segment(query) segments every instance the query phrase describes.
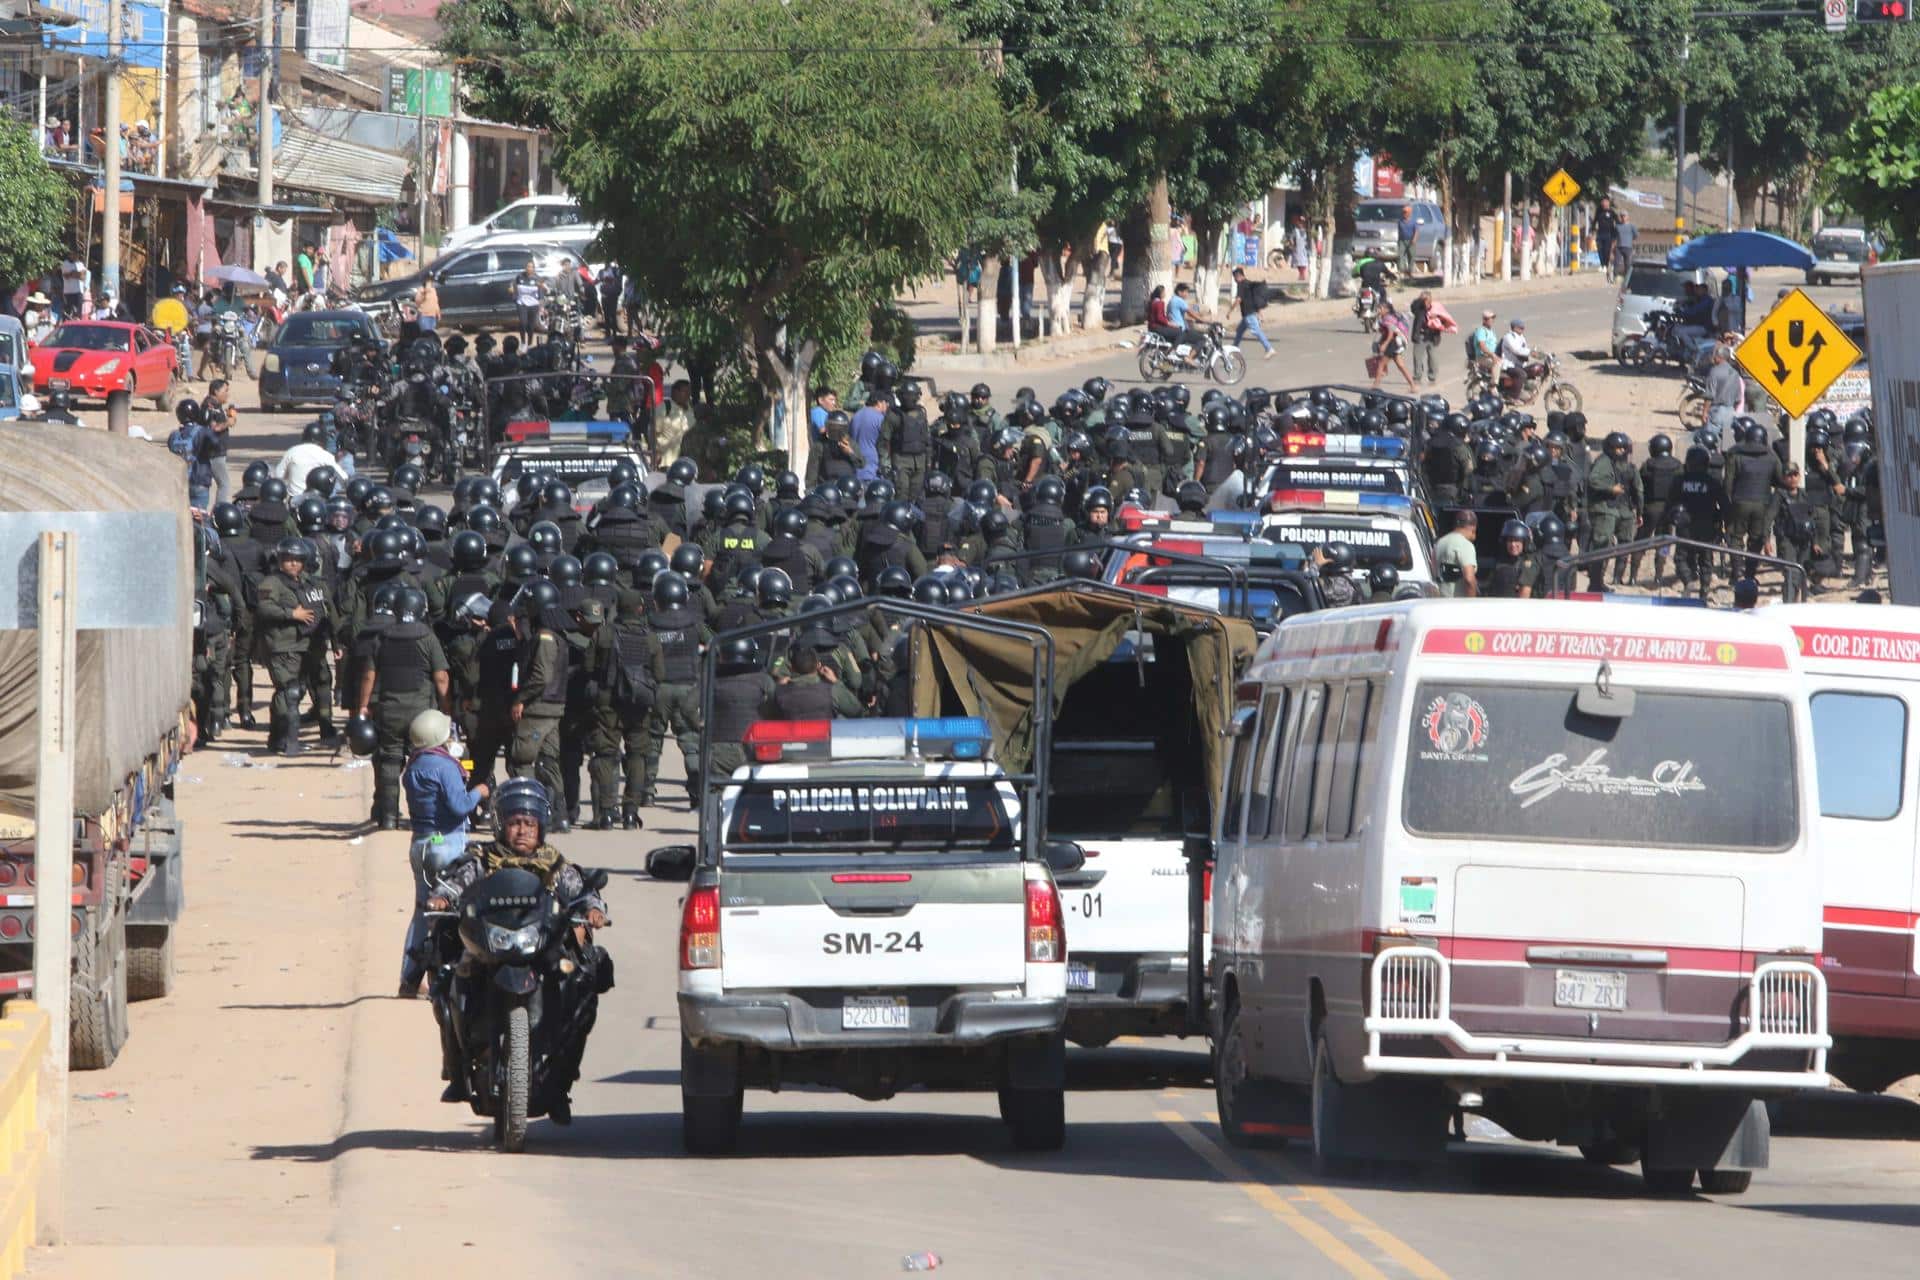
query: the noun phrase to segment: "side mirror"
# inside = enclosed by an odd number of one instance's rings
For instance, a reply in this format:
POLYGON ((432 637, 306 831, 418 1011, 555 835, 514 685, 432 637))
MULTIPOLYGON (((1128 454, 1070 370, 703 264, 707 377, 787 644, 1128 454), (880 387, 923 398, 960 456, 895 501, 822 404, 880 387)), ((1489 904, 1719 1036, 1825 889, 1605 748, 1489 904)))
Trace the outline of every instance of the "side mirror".
POLYGON ((1085 861, 1084 849, 1077 842, 1061 840, 1051 840, 1044 843, 1043 858, 1053 875, 1068 874, 1082 869, 1085 861))
POLYGON ((645 868, 649 876, 655 880, 684 883, 691 879, 695 861, 695 848, 691 845, 669 845, 653 850, 647 855, 645 868))

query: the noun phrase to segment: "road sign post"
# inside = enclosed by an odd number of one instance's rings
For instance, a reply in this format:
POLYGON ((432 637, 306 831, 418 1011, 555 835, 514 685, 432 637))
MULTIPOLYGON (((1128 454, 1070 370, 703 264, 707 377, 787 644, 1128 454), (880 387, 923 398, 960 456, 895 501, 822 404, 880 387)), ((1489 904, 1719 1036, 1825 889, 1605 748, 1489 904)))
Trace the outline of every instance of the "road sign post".
POLYGON ((1564 207, 1581 194, 1582 186, 1564 169, 1559 169, 1543 185, 1542 191, 1559 207, 1564 207))
POLYGON ((1741 343, 1734 354, 1747 374, 1793 417, 1801 417, 1829 386, 1861 357, 1861 351, 1811 298, 1798 288, 1790 290, 1741 343))

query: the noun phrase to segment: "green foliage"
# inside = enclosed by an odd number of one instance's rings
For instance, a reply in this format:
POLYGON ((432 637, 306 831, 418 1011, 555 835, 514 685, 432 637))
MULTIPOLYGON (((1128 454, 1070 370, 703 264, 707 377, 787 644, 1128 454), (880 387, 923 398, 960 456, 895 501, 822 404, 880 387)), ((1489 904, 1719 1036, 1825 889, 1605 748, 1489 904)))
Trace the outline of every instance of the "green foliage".
POLYGON ((1899 254, 1920 253, 1920 82, 1884 87, 1868 97, 1859 117, 1847 131, 1831 161, 1830 170, 1837 193, 1872 226, 1883 230, 1899 254))
POLYGON ((32 130, 9 115, 0 121, 0 229, 0 280, 18 284, 51 269, 60 260, 67 218, 73 202, 73 190, 62 177, 51 170, 41 156, 32 130))

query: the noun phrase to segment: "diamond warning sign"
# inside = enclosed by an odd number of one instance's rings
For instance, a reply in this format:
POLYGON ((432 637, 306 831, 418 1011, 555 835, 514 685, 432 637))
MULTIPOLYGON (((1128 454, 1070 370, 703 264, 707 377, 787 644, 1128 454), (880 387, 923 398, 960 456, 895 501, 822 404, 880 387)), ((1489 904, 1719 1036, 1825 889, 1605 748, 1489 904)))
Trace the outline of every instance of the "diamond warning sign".
POLYGON ((1797 287, 1786 294, 1737 348, 1736 357, 1743 368, 1767 393, 1794 417, 1803 416, 1841 374, 1847 371, 1861 357, 1861 351, 1811 298, 1797 287))

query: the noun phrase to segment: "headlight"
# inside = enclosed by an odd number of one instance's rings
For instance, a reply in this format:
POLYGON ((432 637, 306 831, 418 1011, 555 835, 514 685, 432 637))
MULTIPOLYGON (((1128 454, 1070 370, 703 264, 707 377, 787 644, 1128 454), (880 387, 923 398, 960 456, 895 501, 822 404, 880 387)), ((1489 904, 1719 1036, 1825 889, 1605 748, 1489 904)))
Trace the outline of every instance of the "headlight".
POLYGON ((120 365, 120 360, 116 357, 105 362, 97 368, 96 373, 102 376, 111 374, 117 371, 120 365))
POLYGON ((517 930, 508 930, 490 923, 486 927, 485 937, 489 953, 533 953, 540 946, 542 927, 536 922, 517 930))
POLYGON ((277 353, 269 352, 264 358, 262 372, 278 372, 280 368, 280 359, 277 353))

